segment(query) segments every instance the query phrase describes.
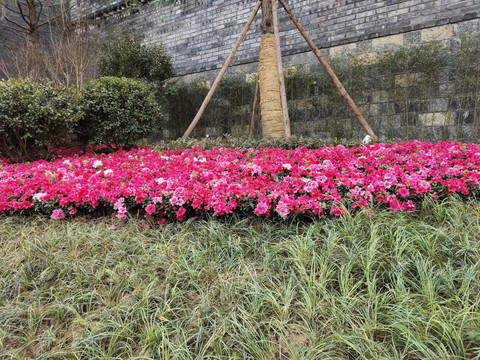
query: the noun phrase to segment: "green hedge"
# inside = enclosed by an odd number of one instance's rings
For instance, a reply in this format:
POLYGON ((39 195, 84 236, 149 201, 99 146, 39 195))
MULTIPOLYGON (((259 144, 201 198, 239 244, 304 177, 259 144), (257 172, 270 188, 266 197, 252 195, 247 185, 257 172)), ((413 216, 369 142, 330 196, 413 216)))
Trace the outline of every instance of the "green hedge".
POLYGON ((54 87, 51 82, 35 83, 28 80, 21 80, 9 79, 0 82, 0 156, 10 162, 30 161, 38 159, 45 159, 49 157, 53 148, 64 145, 74 131, 79 117, 77 98, 74 90, 61 87, 54 87))
POLYGON ((134 79, 111 77, 104 77, 87 83, 81 93, 81 120, 79 126, 79 133, 81 138, 86 139, 93 144, 109 144, 116 148, 120 147, 129 148, 135 145, 140 139, 149 135, 155 130, 159 129, 161 116, 159 106, 149 85, 134 79))

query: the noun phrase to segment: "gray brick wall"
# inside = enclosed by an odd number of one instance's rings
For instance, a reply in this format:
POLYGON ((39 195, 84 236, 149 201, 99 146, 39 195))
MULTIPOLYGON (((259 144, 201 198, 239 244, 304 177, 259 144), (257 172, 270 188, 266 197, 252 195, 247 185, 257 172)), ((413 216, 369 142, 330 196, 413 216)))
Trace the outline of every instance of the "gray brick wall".
MULTIPOLYGON (((342 45, 357 44, 371 46, 371 42, 386 37, 403 33, 403 42, 414 41, 416 35, 421 36, 422 30, 440 27, 450 24, 458 24, 480 18, 480 0, 474 0, 347 0, 289 0, 288 4, 319 47, 326 50, 342 45)), ((163 44, 166 50, 172 57, 175 69, 179 76, 203 72, 220 68, 231 50, 255 4, 255 0, 202 0, 195 5, 166 7, 159 6, 155 0, 133 9, 119 10, 105 14, 109 23, 116 27, 127 27, 143 32, 147 44, 163 44)), ((283 55, 287 57, 309 52, 307 45, 290 20, 284 10, 280 7, 279 14, 283 55)), ((259 14, 234 60, 233 65, 249 64, 258 60, 261 15, 259 14)))

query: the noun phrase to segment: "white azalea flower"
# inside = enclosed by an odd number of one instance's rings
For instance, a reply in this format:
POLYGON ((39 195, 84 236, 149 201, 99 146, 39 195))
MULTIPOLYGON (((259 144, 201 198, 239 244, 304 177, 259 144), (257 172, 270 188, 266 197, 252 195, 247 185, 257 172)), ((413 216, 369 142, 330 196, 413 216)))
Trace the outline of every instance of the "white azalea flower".
POLYGON ((32 196, 34 201, 43 201, 43 197, 47 195, 47 193, 37 193, 32 196))
POLYGON ((96 160, 93 164, 93 168, 95 168, 95 169, 103 165, 102 161, 100 160, 96 160))

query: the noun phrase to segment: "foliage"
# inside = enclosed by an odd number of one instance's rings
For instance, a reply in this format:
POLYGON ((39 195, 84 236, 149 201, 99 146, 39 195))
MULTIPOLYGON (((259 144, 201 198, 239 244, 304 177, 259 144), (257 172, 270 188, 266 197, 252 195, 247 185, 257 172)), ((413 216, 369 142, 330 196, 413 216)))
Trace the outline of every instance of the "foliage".
POLYGON ((124 31, 118 35, 104 45, 98 62, 99 73, 104 76, 127 77, 145 81, 154 85, 159 97, 163 84, 175 74, 169 57, 161 46, 147 46, 141 43, 142 38, 138 35, 132 35, 128 31, 124 31))
POLYGON ((184 224, 173 223, 151 230, 143 230, 135 223, 122 224, 117 219, 52 221, 36 217, 3 217, 0 222, 0 247, 4 253, 0 262, 0 357, 6 359, 51 358, 80 359, 213 359, 372 359, 399 360, 474 359, 479 352, 480 286, 479 272, 480 254, 480 210, 477 201, 450 197, 442 202, 425 201, 420 212, 395 214, 378 208, 372 217, 363 211, 335 220, 286 223, 233 217, 223 221, 212 218, 184 224))
POLYGON ((403 130, 402 137, 408 138, 412 127, 418 137, 425 133, 426 122, 419 122, 418 113, 428 113, 429 100, 437 98, 439 94, 440 83, 442 79, 442 70, 446 64, 446 48, 439 42, 430 42, 411 47, 406 47, 393 51, 386 52, 379 55, 377 66, 382 76, 383 84, 382 88, 387 92, 396 113, 401 115, 401 126, 403 130))
POLYGON ((237 73, 225 77, 220 83, 218 89, 219 94, 221 94, 221 100, 216 102, 221 102, 223 106, 230 108, 234 108, 239 107, 245 105, 250 105, 254 95, 254 83, 249 83, 245 81, 245 75, 237 73))
POLYGON ((81 105, 82 117, 80 123, 80 136, 95 144, 110 144, 119 147, 129 148, 136 144, 138 140, 150 134, 159 126, 160 114, 159 107, 149 86, 143 82, 132 79, 112 77, 104 77, 99 79, 88 82, 81 93, 81 105))
POLYGON ((185 140, 180 139, 168 141, 161 141, 155 144, 154 148, 159 151, 170 150, 176 150, 188 148, 201 147, 205 149, 212 149, 215 147, 221 147, 238 149, 249 148, 258 149, 267 147, 291 150, 301 147, 309 149, 318 149, 325 146, 331 146, 342 145, 348 147, 357 146, 361 146, 360 141, 349 141, 345 139, 322 139, 318 137, 310 137, 299 135, 293 135, 290 139, 280 138, 256 138, 245 135, 236 137, 226 134, 218 137, 190 138, 190 137, 185 140))
MULTIPOLYGON (((173 80, 166 83, 163 92, 162 110, 165 112, 165 127, 174 134, 170 137, 175 138, 180 137, 182 130, 185 131, 196 114, 208 92, 208 87, 203 79, 197 79, 188 83, 180 80, 173 80)), ((212 119, 209 112, 212 111, 212 106, 208 106, 205 113, 205 118, 212 119)))
MULTIPOLYGON (((353 139, 357 138, 358 128, 357 121, 344 100, 323 68, 315 67, 309 70, 299 67, 294 70, 287 71, 285 80, 290 117, 294 129, 303 134, 309 134, 313 131, 325 134, 325 138, 334 138, 353 139)), ((371 101, 369 94, 364 91, 366 86, 365 82, 370 72, 363 55, 353 55, 329 56, 328 61, 332 69, 358 105, 362 105, 371 101)), ((369 112, 362 108, 362 112, 365 118, 371 121, 369 112)))
POLYGON ((35 83, 28 80, 20 80, 8 79, 0 82, 0 156, 14 162, 29 161, 41 158, 45 159, 50 156, 53 148, 68 143, 69 134, 73 133, 78 117, 78 111, 76 95, 74 91, 60 87, 54 87, 51 82, 35 83))
MULTIPOLYGON (((330 56, 327 60, 377 135, 384 139, 448 140, 477 141, 480 127, 480 109, 478 93, 480 86, 480 56, 476 56, 480 51, 480 35, 463 35, 451 48, 440 42, 422 43, 380 53, 375 56, 365 51, 352 54, 341 54, 330 56)), ((285 79, 292 133, 299 135, 316 136, 326 139, 339 138, 357 142, 365 136, 353 114, 323 69, 319 66, 286 68, 285 79)), ((245 74, 227 75, 222 82, 227 85, 224 92, 221 85, 193 133, 193 137, 217 137, 228 132, 236 137, 248 133, 252 110, 254 83, 247 82, 245 74)), ((202 87, 200 93, 198 84, 203 83, 199 78, 192 83, 182 83, 181 91, 169 93, 168 101, 186 105, 177 105, 175 109, 165 107, 168 118, 172 119, 166 126, 168 138, 181 136, 192 120, 203 98, 196 100, 194 105, 187 101, 208 90, 208 86, 202 87)))
POLYGON ((458 109, 455 119, 458 134, 462 137, 466 137, 470 135, 464 125, 472 125, 471 134, 478 134, 480 129, 480 89, 480 34, 474 35, 468 35, 464 34, 460 39, 456 51, 450 54, 449 63, 453 64, 449 75, 452 83, 452 95, 449 99, 449 108, 458 109))

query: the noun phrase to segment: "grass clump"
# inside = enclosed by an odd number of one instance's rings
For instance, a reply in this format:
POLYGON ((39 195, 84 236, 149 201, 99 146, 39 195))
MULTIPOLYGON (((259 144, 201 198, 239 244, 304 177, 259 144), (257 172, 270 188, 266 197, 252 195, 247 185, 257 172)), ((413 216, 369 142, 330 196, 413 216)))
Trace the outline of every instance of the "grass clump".
POLYGON ((425 202, 422 210, 412 213, 391 213, 379 208, 373 216, 363 211, 340 219, 298 223, 279 223, 250 218, 209 219, 167 224, 156 230, 143 230, 134 224, 123 224, 109 231, 110 221, 53 221, 42 218, 4 217, 0 225, 0 333, 0 359, 190 359, 223 358, 258 359, 474 359, 480 352, 480 209, 477 202, 451 197, 441 203, 425 202))

